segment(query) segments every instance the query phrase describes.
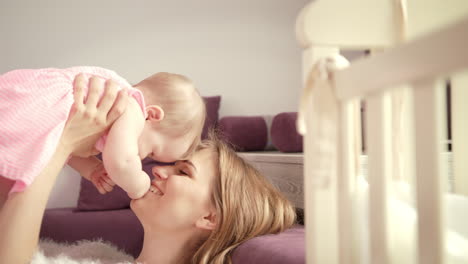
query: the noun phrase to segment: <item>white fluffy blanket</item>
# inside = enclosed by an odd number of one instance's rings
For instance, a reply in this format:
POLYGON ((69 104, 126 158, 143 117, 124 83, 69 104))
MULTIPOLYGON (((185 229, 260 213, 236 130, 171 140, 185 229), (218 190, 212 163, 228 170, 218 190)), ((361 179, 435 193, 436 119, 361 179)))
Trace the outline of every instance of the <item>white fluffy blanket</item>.
POLYGON ((106 243, 100 240, 94 241, 89 241, 83 240, 72 244, 58 243, 48 240, 42 240, 39 244, 39 249, 32 259, 31 264, 112 264, 117 263, 128 264, 135 263, 134 258, 119 250, 114 246, 108 243, 106 243))

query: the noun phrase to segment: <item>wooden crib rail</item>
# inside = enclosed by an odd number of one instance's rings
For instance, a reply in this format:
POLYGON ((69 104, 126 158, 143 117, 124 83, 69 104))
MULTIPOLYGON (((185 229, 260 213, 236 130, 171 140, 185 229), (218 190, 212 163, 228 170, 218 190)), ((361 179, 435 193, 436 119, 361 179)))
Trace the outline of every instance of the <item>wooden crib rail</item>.
POLYGON ((409 83, 426 78, 454 72, 468 66, 468 17, 465 18, 451 26, 429 34, 404 45, 397 47, 380 54, 353 63, 352 67, 339 71, 334 74, 335 90, 337 96, 340 100, 344 100, 359 96, 363 96, 379 92, 399 84, 409 83), (353 84, 351 88, 349 84, 353 84))
POLYGON ((443 194, 445 189, 442 178, 444 166, 441 157, 445 142, 444 98, 442 93, 445 83, 442 78, 453 74, 453 90, 461 97, 451 101, 457 126, 453 126, 454 162, 455 180, 462 184, 457 186, 468 193, 468 180, 462 174, 468 173, 468 142, 466 135, 468 127, 466 96, 468 92, 468 72, 455 73, 463 69, 468 69, 468 2, 456 0, 441 1, 435 0, 409 0, 409 27, 403 30, 397 20, 405 16, 398 7, 404 0, 366 0, 356 1, 321 0, 312 2, 302 10, 297 20, 296 31, 298 41, 303 48, 303 75, 305 80, 324 57, 333 58, 343 49, 356 48, 376 50, 386 48, 383 52, 352 63, 349 68, 333 71, 329 86, 322 86, 307 82, 309 98, 311 102, 303 108, 310 114, 305 120, 307 133, 304 138, 305 210, 307 262, 317 264, 372 263, 447 264, 443 194), (401 229, 395 228, 395 216, 390 214, 390 198, 393 194, 390 189, 397 164, 393 118, 397 115, 394 107, 396 86, 406 85, 409 101, 405 107, 409 117, 404 123, 406 131, 402 137, 407 147, 404 155, 409 164, 404 170, 408 174, 415 194, 410 204, 416 208, 416 217, 412 216, 413 222, 399 221, 401 229), (368 213, 365 220, 354 218, 359 209, 355 198, 360 195, 357 180, 356 160, 360 143, 355 129, 360 126, 356 113, 360 99, 367 103, 366 133, 368 142, 369 183, 368 188, 368 213), (332 91, 335 101, 326 99, 338 108, 328 112, 333 114, 322 119, 320 106, 320 91, 332 91), (320 137, 320 125, 330 125, 328 141, 321 145, 328 138, 320 137), (331 157, 323 159, 323 145, 329 146, 331 157), (411 244, 412 249, 406 250, 400 243, 399 236, 408 238, 402 243, 411 244), (403 31, 407 33, 407 42, 400 42, 403 31), (367 233, 360 233, 361 224, 367 229, 367 233))

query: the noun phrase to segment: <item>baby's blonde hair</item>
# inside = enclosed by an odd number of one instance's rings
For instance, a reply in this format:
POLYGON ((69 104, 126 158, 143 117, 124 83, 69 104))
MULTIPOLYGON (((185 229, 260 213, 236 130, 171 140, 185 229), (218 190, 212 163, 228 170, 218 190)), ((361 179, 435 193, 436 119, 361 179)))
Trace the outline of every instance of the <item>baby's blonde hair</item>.
POLYGON ((164 110, 164 119, 158 123, 158 128, 161 132, 174 137, 178 137, 186 135, 193 136, 193 142, 182 158, 185 158, 191 154, 199 144, 201 140, 201 135, 206 116, 206 108, 203 99, 191 80, 185 76, 178 74, 164 72, 160 72, 149 77, 134 86, 142 91, 147 105, 158 105, 164 110))
POLYGON ((291 203, 257 170, 240 157, 227 145, 218 139, 214 134, 210 133, 209 140, 202 142, 198 149, 209 149, 217 154, 217 177, 214 184, 212 198, 217 211, 217 227, 198 248, 189 262, 199 264, 215 264, 232 263, 231 256, 232 251, 242 243, 254 237, 267 234, 281 232, 295 224, 296 216, 295 211, 291 203))

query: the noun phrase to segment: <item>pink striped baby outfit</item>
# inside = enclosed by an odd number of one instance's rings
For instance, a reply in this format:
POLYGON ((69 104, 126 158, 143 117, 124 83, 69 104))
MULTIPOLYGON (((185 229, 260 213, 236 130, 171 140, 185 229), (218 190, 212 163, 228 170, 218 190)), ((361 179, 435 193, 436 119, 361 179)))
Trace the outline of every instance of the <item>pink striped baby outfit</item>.
MULTIPOLYGON (((76 75, 83 72, 88 77, 93 75, 106 79, 113 79, 122 88, 129 88, 129 92, 139 103, 144 114, 145 105, 142 93, 138 90, 131 87, 128 82, 113 71, 97 67, 74 67, 65 69, 48 68, 44 69, 25 69, 10 71, 0 76, 0 176, 17 181, 10 192, 20 192, 30 185, 35 178, 42 170, 50 159, 56 148, 73 103, 73 82, 76 75)), ((104 136, 95 146, 101 148, 104 142, 104 136)))

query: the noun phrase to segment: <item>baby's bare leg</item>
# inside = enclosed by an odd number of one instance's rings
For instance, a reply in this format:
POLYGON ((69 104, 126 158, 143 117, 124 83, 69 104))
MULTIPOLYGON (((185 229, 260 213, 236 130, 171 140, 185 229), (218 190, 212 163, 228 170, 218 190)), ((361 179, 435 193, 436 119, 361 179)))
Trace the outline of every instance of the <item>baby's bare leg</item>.
POLYGON ((8 192, 9 194, 10 190, 14 183, 15 182, 11 180, 4 177, 0 175, 0 210, 2 209, 4 204, 8 197, 8 192))

